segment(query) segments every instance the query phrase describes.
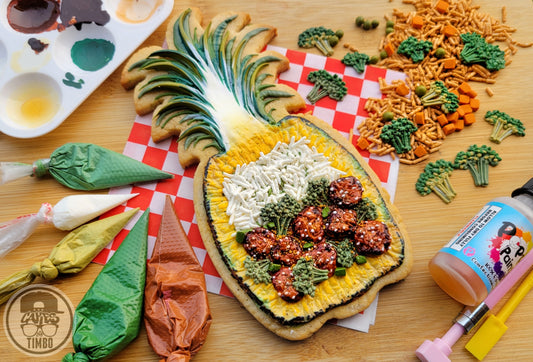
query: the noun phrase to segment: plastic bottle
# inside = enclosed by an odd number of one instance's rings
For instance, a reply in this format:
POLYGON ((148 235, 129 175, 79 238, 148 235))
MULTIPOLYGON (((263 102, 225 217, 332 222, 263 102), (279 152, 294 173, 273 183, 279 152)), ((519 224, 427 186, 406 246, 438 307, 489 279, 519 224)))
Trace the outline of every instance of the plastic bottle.
POLYGON ((507 273, 533 246, 532 236, 533 232, 533 177, 524 186, 513 191, 510 197, 499 197, 490 201, 433 257, 429 264, 429 271, 436 283, 451 297, 463 304, 471 306, 479 304, 507 273))

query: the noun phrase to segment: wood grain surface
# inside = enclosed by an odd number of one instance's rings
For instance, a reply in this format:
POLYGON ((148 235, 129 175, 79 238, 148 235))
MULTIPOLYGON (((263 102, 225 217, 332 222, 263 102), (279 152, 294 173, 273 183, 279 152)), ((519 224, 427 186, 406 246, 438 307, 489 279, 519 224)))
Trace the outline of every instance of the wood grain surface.
MULTIPOLYGON (((209 294, 213 323, 205 345, 193 360, 200 361, 310 360, 417 361, 414 352, 424 340, 442 337, 462 307, 435 285, 426 266, 433 255, 488 201, 495 197, 508 195, 533 176, 533 124, 531 111, 533 75, 532 70, 533 47, 518 50, 510 65, 500 73, 495 84, 490 86, 494 93, 493 98, 486 95, 486 84, 472 83, 481 101, 477 124, 448 137, 440 151, 432 155, 431 160, 441 158, 452 159, 456 153, 474 143, 487 142, 491 126, 481 120, 486 110, 501 109, 524 121, 527 137, 511 137, 499 145, 491 144, 504 158, 500 165, 490 169, 490 185, 485 188, 475 188, 472 181, 463 175, 452 179, 458 195, 452 203, 446 205, 433 194, 423 198, 416 193, 414 185, 424 164, 411 166, 401 165, 395 203, 399 209, 412 241, 415 261, 412 272, 405 281, 387 287, 380 293, 376 321, 367 334, 331 325, 325 326, 309 339, 297 342, 286 341, 267 331, 233 299, 209 294)), ((278 28, 278 35, 272 44, 297 50, 297 34, 310 26, 319 25, 344 29, 346 37, 341 41, 356 45, 360 51, 375 55, 384 27, 383 15, 392 13, 393 8, 412 10, 411 6, 403 4, 398 0, 340 0, 329 2, 322 0, 293 1, 285 0, 206 0, 186 1, 176 0, 175 11, 180 11, 190 6, 199 6, 207 19, 224 10, 237 10, 250 13, 253 22, 269 24, 278 28), (353 25, 357 15, 381 20, 381 26, 375 31, 364 32, 353 25)), ((134 116, 132 93, 122 89, 119 83, 120 67, 55 131, 35 139, 16 139, 0 134, 0 160, 30 162, 48 156, 54 149, 67 142, 92 142, 122 153, 134 116)), ((37 211, 43 201, 53 203, 74 192, 49 179, 38 181, 31 177, 0 186, 0 222, 8 221, 20 215, 37 211)), ((508 331, 484 360, 489 361, 526 361, 532 358, 531 336, 533 332, 533 295, 528 295, 507 321, 508 331)), ((46 257, 52 248, 66 233, 49 226, 40 226, 31 238, 0 261, 0 279, 28 267, 46 257)), ((525 43, 533 41, 533 6, 530 0, 499 1, 495 0, 475 0, 481 11, 500 18, 502 3, 507 7, 507 23, 519 29, 512 38, 525 43)), ((60 277, 51 283, 67 294, 76 306, 102 267, 92 263, 83 272, 71 277, 60 277)), ((137 339, 112 360, 117 361, 157 361, 157 357, 148 346, 144 326, 137 339)), ((12 346, 7 340, 3 324, 0 328, 0 350, 4 360, 32 360, 12 346)), ((452 361, 472 361, 476 360, 463 348, 469 337, 464 335, 453 348, 452 361)), ((144 45, 162 45, 166 22, 146 41, 144 45)), ((52 356, 40 360, 58 360, 73 349, 70 342, 63 350, 52 356)), ((346 51, 340 44, 333 57, 341 58, 346 51)), ((1 319, 6 308, 2 305, 0 312, 1 319)))

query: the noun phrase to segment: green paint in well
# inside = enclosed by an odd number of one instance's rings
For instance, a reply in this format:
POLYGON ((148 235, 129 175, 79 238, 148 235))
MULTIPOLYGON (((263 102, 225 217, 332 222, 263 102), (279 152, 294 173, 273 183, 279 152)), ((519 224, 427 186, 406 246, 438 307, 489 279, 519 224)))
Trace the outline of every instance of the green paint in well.
POLYGON ((97 71, 104 67, 112 60, 115 51, 115 47, 113 43, 104 39, 85 39, 75 42, 71 49, 71 57, 74 64, 84 71, 97 71))

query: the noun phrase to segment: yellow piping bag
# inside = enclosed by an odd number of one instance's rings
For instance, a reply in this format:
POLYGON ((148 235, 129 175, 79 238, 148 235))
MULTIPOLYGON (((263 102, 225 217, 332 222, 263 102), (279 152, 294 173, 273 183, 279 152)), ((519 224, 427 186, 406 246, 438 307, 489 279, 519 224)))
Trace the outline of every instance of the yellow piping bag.
POLYGON ((45 280, 53 280, 60 274, 72 274, 77 273, 85 268, 108 243, 120 232, 130 219, 139 209, 137 208, 131 210, 86 224, 77 228, 65 236, 53 249, 48 257, 41 262, 35 263, 31 268, 24 271, 15 273, 0 281, 0 305, 4 303, 18 290, 32 283, 38 275, 45 280))

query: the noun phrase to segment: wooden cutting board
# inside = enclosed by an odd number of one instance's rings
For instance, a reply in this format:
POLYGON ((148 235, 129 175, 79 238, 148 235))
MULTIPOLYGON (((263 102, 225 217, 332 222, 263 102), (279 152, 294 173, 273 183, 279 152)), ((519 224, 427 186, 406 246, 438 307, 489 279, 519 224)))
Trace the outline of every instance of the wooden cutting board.
MULTIPOLYGON (((493 97, 487 96, 485 84, 472 84, 481 99, 478 121, 487 110, 500 109, 522 120, 526 127, 526 137, 513 137, 494 147, 504 159, 499 166, 490 170, 490 185, 486 188, 475 188, 468 177, 457 177, 452 180, 459 196, 448 206, 433 195, 422 197, 415 192, 414 185, 424 164, 412 166, 401 165, 395 203, 400 211, 412 240, 415 261, 412 273, 405 281, 386 288, 380 293, 376 321, 367 334, 328 324, 308 340, 290 343, 268 332, 233 299, 216 295, 209 296, 213 317, 213 323, 206 343, 196 357, 195 361, 242 360, 328 360, 401 361, 416 360, 414 351, 426 339, 442 337, 462 307, 438 288, 428 273, 427 264, 433 255, 488 201, 495 197, 507 195, 533 176, 533 143, 530 105, 532 94, 533 74, 531 70, 532 48, 520 49, 509 66, 500 73, 495 84, 489 86, 495 92, 493 97)), ((272 44, 297 50, 297 35, 310 26, 321 25, 346 31, 344 36, 333 57, 341 59, 347 50, 340 45, 346 41, 369 55, 376 54, 379 42, 384 30, 384 15, 391 15, 394 7, 408 11, 414 9, 398 0, 349 1, 341 0, 331 3, 313 0, 303 1, 236 1, 175 1, 175 12, 191 6, 199 6, 207 19, 224 10, 237 10, 250 13, 253 22, 273 25, 278 28, 278 36, 272 44), (354 25, 354 19, 359 15, 381 21, 377 29, 365 32, 354 25)), ((0 134, 0 160, 30 162, 48 155, 56 148, 67 142, 93 142, 121 153, 135 117, 131 92, 124 92, 119 83, 120 68, 112 74, 58 129, 37 139, 16 139, 0 134)), ((0 186, 0 222, 7 221, 23 214, 37 211, 42 202, 54 203, 73 192, 50 180, 26 179, 0 186)), ((530 360, 533 352, 530 341, 533 330, 533 296, 527 296, 507 322, 509 330, 484 360, 497 361, 512 359, 516 361, 530 360)), ((27 242, 0 261, 0 279, 45 258, 53 247, 66 233, 42 225, 27 242)), ((480 11, 501 18, 501 6, 505 3, 508 24, 518 28, 513 39, 526 43, 533 41, 533 3, 528 0, 507 2, 485 0, 473 2, 481 6, 480 11)), ((441 158, 450 159, 469 145, 486 141, 492 127, 481 120, 471 127, 449 137, 439 152, 432 155, 431 160, 441 158)), ((52 284, 67 294, 76 306, 102 267, 92 264, 79 275, 59 278, 52 284)), ((112 360, 121 361, 155 361, 158 357, 150 350, 143 327, 139 338, 112 360)), ((3 325, 0 329, 0 349, 7 360, 29 360, 28 356, 18 351, 8 340, 3 325)), ((455 361, 472 361, 476 360, 463 348, 469 337, 465 336, 455 345, 451 358, 455 361)), ((166 22, 146 41, 144 45, 162 44, 166 22)), ((39 360, 57 360, 74 349, 70 343, 57 354, 39 360)), ((0 307, 0 319, 4 316, 5 307, 0 307)))

